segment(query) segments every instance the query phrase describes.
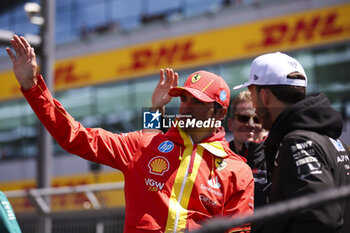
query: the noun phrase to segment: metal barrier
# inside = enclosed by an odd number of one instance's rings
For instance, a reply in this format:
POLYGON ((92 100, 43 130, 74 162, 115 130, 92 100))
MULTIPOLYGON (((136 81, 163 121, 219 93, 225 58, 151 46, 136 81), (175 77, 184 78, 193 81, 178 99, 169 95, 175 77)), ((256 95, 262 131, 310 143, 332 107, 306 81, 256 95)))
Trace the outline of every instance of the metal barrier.
POLYGON ((105 208, 100 202, 96 194, 102 191, 119 190, 124 188, 124 182, 114 182, 112 183, 108 183, 74 186, 50 188, 23 190, 17 190, 4 192, 8 198, 16 198, 20 197, 29 199, 38 212, 36 213, 16 213, 17 219, 23 233, 37 233, 41 223, 39 220, 40 214, 52 218, 52 233, 91 233, 110 233, 123 232, 125 214, 124 213, 124 208, 105 208), (91 210, 67 211, 60 211, 56 212, 51 210, 50 206, 46 201, 46 197, 56 195, 74 194, 75 193, 83 193, 90 202, 93 209, 91 210))
MULTIPOLYGON (((81 232, 88 233, 108 233, 123 232, 124 212, 124 208, 115 208, 103 209, 100 204, 94 193, 100 191, 125 188, 122 181, 117 183, 108 183, 88 185, 83 185, 71 187, 64 187, 26 190, 10 191, 5 192, 8 198, 21 197, 29 197, 40 212, 53 219, 52 233, 66 233, 71 232, 77 233, 81 232), (91 203, 95 210, 76 211, 70 212, 58 212, 60 213, 51 212, 49 207, 45 201, 45 196, 64 194, 70 194, 73 193, 84 193, 91 203)), ((222 218, 215 218, 211 221, 204 223, 202 228, 190 232, 193 233, 210 233, 225 232, 229 229, 247 223, 255 223, 264 220, 264 221, 276 218, 280 218, 288 214, 295 213, 305 208, 311 208, 341 200, 350 197, 350 185, 345 186, 307 195, 286 201, 272 204, 255 210, 254 215, 234 219, 222 218)), ((33 223, 37 222, 36 216, 31 214, 17 216, 23 233, 35 233, 37 228, 33 223)))

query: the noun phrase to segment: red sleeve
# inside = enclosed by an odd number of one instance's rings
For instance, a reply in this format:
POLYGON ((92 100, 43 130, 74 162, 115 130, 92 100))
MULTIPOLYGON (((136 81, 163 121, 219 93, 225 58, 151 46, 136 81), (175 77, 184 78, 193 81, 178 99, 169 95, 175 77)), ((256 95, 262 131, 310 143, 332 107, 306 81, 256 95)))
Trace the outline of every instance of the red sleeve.
POLYGON ((99 128, 86 128, 80 123, 74 120, 72 116, 68 114, 59 102, 53 98, 46 85, 41 75, 37 75, 38 82, 35 86, 28 90, 21 90, 24 96, 41 122, 63 149, 69 152, 91 161, 107 165, 123 171, 137 150, 140 143, 142 132, 140 131, 124 134, 115 134, 99 128))
MULTIPOLYGON (((235 175, 231 181, 231 183, 233 188, 232 193, 233 193, 228 201, 225 206, 225 210, 224 216, 229 216, 233 218, 242 217, 248 216, 253 214, 254 210, 254 181, 250 167, 246 164, 240 161, 238 166, 234 170, 235 175)), ((246 232, 244 233, 250 232, 250 223, 242 226, 231 229, 227 232, 246 232)))

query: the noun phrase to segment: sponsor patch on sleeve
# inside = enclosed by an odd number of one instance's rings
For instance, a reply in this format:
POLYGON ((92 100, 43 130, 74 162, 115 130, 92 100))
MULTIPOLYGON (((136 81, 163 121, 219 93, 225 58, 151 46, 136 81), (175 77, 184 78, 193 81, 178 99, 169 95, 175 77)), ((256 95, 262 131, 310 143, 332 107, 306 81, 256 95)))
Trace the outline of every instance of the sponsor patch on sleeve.
POLYGON ((337 150, 337 151, 342 152, 346 151, 345 150, 345 149, 342 144, 340 140, 339 139, 335 140, 331 138, 329 138, 332 143, 337 150))

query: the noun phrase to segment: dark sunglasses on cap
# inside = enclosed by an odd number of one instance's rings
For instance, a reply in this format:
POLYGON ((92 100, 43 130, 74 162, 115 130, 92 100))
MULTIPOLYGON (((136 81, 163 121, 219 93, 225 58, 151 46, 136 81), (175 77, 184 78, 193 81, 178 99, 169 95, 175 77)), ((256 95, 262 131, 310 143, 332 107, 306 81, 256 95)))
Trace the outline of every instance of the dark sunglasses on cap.
POLYGON ((244 123, 250 122, 248 121, 252 118, 254 122, 254 123, 259 124, 260 122, 260 120, 256 117, 258 116, 246 115, 235 114, 235 116, 239 122, 244 123))

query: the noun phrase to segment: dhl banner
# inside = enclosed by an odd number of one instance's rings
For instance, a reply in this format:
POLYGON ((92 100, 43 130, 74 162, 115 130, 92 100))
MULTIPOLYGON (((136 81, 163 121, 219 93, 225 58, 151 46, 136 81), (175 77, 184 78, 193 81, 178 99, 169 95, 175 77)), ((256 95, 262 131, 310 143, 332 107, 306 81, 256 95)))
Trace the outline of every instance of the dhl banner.
MULTIPOLYGON (((192 67, 207 65, 246 58, 272 51, 286 51, 346 41, 350 41, 350 3, 302 12, 301 12, 263 20, 197 33, 135 45, 108 51, 60 60, 55 62, 55 78, 54 85, 56 91, 77 87, 134 78, 158 73, 160 68, 170 67, 176 70, 192 67)), ((11 70, 0 73, 0 101, 20 96, 19 89, 11 70)))
MULTIPOLYGON (((122 173, 118 171, 113 172, 102 172, 97 175, 90 173, 77 175, 57 177, 52 179, 52 187, 57 187, 72 186, 94 184, 116 182, 123 182, 124 178, 122 173)), ((84 193, 72 193, 74 194, 55 195, 51 196, 51 207, 52 211, 62 211, 79 210, 93 208, 91 204, 84 193)), ((101 191, 95 192, 96 197, 102 206, 108 208, 116 208, 125 206, 124 191, 123 189, 119 190, 113 189, 115 190, 101 191)), ((4 192, 12 190, 28 190, 32 188, 36 188, 36 184, 35 180, 22 180, 18 181, 0 182, 0 190, 4 192)), ((18 198, 8 198, 15 212, 30 212, 36 210, 28 198, 24 197, 18 198)))

